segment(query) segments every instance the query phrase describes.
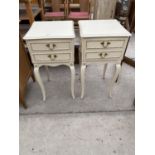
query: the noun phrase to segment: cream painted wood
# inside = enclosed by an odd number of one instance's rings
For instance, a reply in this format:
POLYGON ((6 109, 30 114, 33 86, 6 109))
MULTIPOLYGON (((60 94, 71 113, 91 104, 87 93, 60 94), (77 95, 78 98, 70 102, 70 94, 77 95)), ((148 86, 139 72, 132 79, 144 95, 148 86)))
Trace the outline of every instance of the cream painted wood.
POLYGON ((31 43, 30 45, 32 49, 34 52, 39 51, 52 51, 65 50, 69 50, 70 48, 70 42, 58 42, 48 41, 50 42, 45 42, 41 43, 43 42, 39 43, 41 42, 35 43, 31 43))
MULTIPOLYGON (((74 65, 74 41, 75 35, 74 31, 73 22, 71 21, 50 21, 46 22, 40 21, 42 22, 34 22, 32 26, 25 36, 24 35, 24 39, 25 39, 30 53, 31 59, 34 65, 34 72, 38 83, 41 89, 44 101, 46 98, 45 90, 41 78, 39 74, 39 68, 42 66, 46 66, 46 71, 48 68, 48 66, 53 67, 61 65, 65 65, 69 67, 71 71, 71 93, 73 98, 75 98, 74 91, 75 72, 74 65)), ((48 81, 49 79, 49 72, 48 74, 48 81)))
POLYGON ((70 66, 71 74, 71 93, 74 100, 75 98, 74 89, 75 85, 74 87, 75 83, 74 80, 75 82, 75 67, 74 66, 70 66))
POLYGON ((104 64, 103 73, 103 79, 105 79, 105 76, 108 64, 106 64, 108 63, 104 64))
POLYGON ((104 64, 103 75, 103 80, 105 77, 105 75, 108 63, 112 63, 116 64, 116 72, 111 83, 109 91, 109 95, 110 97, 112 93, 112 89, 114 82, 118 76, 119 73, 121 69, 120 65, 124 55, 126 49, 130 34, 125 28, 121 26, 119 22, 116 20, 93 20, 88 21, 87 20, 83 21, 79 21, 80 30, 81 44, 81 48, 80 52, 81 58, 81 98, 85 97, 84 96, 85 74, 86 65, 93 64, 104 64))
POLYGON ((97 48, 101 49, 114 48, 123 48, 123 47, 125 43, 125 39, 119 38, 115 38, 117 39, 113 40, 109 38, 108 40, 108 38, 106 39, 104 38, 99 40, 87 41, 86 45, 87 43, 86 48, 88 49, 92 49, 96 48, 99 49, 97 48))
POLYGON ((83 38, 93 38, 98 37, 95 39, 99 39, 99 37, 103 38, 104 37, 108 37, 108 38, 112 37, 114 40, 114 38, 123 37, 127 37, 132 35, 115 19, 111 20, 110 19, 108 20, 83 20, 79 21, 80 31, 80 36, 83 38))
POLYGON ((48 66, 45 66, 46 71, 47 75, 48 81, 50 81, 50 76, 48 66))
POLYGON ((26 34, 23 39, 26 40, 44 39, 53 39, 51 38, 57 39, 61 39, 74 38, 75 36, 73 24, 73 21, 34 21, 30 29, 26 34))
POLYGON ((49 63, 48 62, 54 63, 57 62, 66 62, 71 61, 71 53, 58 53, 60 54, 53 53, 50 53, 46 54, 32 54, 32 59, 34 63, 43 63, 41 62, 47 63, 45 62, 49 63))
POLYGON ((86 61, 89 60, 87 61, 91 60, 90 61, 92 60, 97 61, 95 60, 104 61, 104 59, 120 59, 122 55, 122 52, 118 51, 119 52, 102 52, 96 53, 98 52, 94 53, 86 53, 86 61))
POLYGON ((42 80, 40 76, 39 69, 39 67, 34 67, 34 73, 36 80, 38 83, 40 87, 42 93, 43 99, 44 102, 46 99, 46 95, 44 86, 42 80))
POLYGON ((85 73, 86 65, 82 65, 81 68, 81 100, 84 96, 84 92, 85 86, 85 73))
POLYGON ((116 70, 111 83, 110 86, 109 93, 109 97, 112 97, 112 89, 115 82, 118 77, 119 74, 121 70, 121 65, 120 64, 116 64, 116 70))

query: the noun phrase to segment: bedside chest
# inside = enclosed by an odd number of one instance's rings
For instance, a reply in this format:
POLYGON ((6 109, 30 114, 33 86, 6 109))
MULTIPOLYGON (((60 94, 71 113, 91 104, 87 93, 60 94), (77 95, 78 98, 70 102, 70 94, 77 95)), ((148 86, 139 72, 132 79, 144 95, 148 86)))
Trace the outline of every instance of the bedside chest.
POLYGON ((74 91, 75 70, 74 65, 74 39, 75 37, 73 23, 72 21, 42 21, 40 22, 34 22, 30 29, 24 37, 24 40, 26 40, 27 46, 29 50, 32 62, 33 62, 34 66, 34 73, 37 81, 41 89, 43 97, 44 102, 46 98, 46 96, 45 89, 41 78, 39 72, 39 68, 42 66, 53 66, 51 67, 62 65, 66 65, 70 67, 71 73, 71 93, 73 98, 75 98, 74 91))
POLYGON ((84 21, 79 21, 80 32, 81 42, 81 98, 85 97, 84 96, 85 74, 86 65, 93 64, 97 63, 104 64, 103 77, 104 79, 107 66, 108 63, 112 63, 116 64, 116 71, 111 83, 109 92, 109 96, 112 96, 111 93, 113 85, 117 78, 120 72, 121 68, 121 62, 123 58, 126 49, 130 34, 117 20, 86 20, 84 21))

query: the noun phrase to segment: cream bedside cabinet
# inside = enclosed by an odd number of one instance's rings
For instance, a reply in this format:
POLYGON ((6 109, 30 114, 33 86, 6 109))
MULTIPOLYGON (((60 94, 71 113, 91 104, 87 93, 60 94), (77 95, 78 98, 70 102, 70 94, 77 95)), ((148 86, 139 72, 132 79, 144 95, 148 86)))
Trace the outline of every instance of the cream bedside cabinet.
POLYGON ((126 49, 130 34, 117 20, 86 20, 84 21, 79 21, 80 32, 81 42, 81 94, 81 98, 85 97, 84 96, 85 78, 85 73, 86 65, 93 64, 97 63, 104 64, 103 77, 104 79, 107 66, 108 63, 112 63, 116 64, 116 71, 113 77, 110 87, 109 92, 109 97, 113 96, 111 94, 113 85, 119 74, 121 69, 121 62, 123 58, 126 49))
POLYGON ((75 70, 74 65, 74 41, 75 35, 74 31, 73 22, 71 21, 41 21, 39 22, 33 22, 33 23, 30 29, 24 37, 23 39, 26 40, 26 43, 29 50, 32 62, 34 65, 34 72, 36 80, 40 86, 44 102, 46 99, 46 95, 44 86, 41 78, 39 72, 39 68, 42 66, 53 66, 51 67, 62 65, 66 65, 70 67, 71 73, 71 93, 73 98, 75 98, 74 91, 75 70))

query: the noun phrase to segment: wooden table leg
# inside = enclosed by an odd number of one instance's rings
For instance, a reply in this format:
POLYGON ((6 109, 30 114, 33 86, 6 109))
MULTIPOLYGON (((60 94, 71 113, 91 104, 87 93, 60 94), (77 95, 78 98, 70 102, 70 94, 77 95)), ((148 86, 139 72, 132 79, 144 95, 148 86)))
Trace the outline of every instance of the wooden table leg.
POLYGON ((110 85, 109 93, 109 97, 112 97, 112 89, 115 82, 118 77, 119 74, 121 70, 121 64, 116 64, 116 70, 110 85))
POLYGON ((34 67, 34 72, 36 80, 38 83, 41 89, 42 94, 43 98, 43 101, 47 100, 46 99, 46 94, 44 86, 42 80, 40 76, 39 69, 39 67, 34 67))
POLYGON ((103 79, 105 79, 105 75, 107 68, 107 62, 104 66, 103 73, 103 79))
POLYGON ((75 98, 74 90, 75 80, 75 67, 74 66, 70 66, 71 74, 71 93, 74 100, 75 98))
POLYGON ((85 84, 85 73, 86 65, 82 65, 81 68, 81 100, 84 96, 84 92, 85 84))

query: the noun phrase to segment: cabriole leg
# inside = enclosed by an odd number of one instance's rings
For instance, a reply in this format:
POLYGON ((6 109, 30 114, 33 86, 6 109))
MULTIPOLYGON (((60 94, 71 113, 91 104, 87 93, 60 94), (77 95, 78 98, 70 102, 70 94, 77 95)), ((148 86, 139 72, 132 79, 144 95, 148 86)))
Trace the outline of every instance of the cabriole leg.
POLYGON ((118 77, 119 74, 121 70, 121 65, 120 64, 116 64, 116 70, 110 85, 109 93, 109 97, 112 97, 112 89, 115 82, 118 77))
POLYGON ((34 70, 34 72, 36 80, 38 83, 41 89, 42 94, 43 98, 43 101, 47 100, 46 99, 46 95, 44 86, 42 80, 40 76, 39 69, 39 67, 35 67, 34 70))
POLYGON ((105 79, 105 75, 107 68, 107 64, 108 63, 104 64, 103 75, 103 79, 105 79))
POLYGON ((75 98, 74 90, 75 80, 75 67, 74 66, 70 66, 71 74, 71 93, 74 100, 75 98))
POLYGON ((81 68, 81 100, 84 96, 84 92, 85 84, 85 73, 86 65, 82 65, 81 68))
POLYGON ((48 81, 50 81, 50 76, 48 66, 45 66, 46 71, 47 75, 48 81))

